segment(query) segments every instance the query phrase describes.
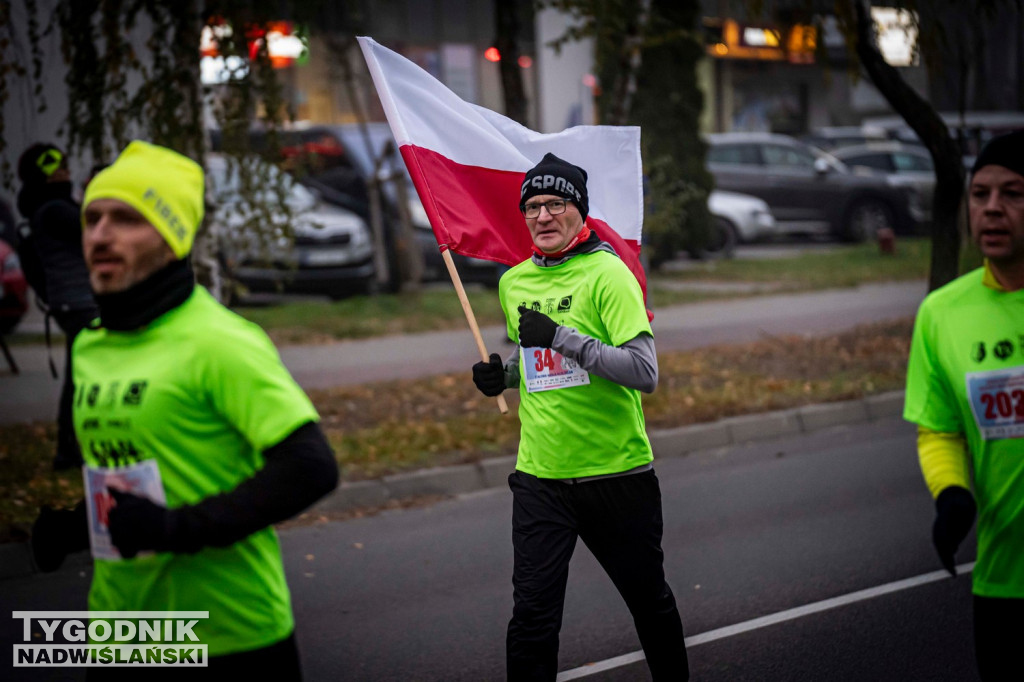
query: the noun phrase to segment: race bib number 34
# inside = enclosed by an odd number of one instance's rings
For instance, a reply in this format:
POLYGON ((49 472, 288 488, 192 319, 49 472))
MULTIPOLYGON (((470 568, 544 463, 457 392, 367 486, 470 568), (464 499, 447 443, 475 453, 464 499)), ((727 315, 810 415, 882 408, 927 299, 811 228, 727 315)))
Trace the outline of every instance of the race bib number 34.
POLYGON ((586 385, 590 383, 589 372, 580 367, 576 361, 572 360, 549 348, 522 348, 526 388, 529 393, 586 385))
POLYGON ((1024 437, 1024 367, 966 374, 966 385, 971 408, 982 438, 986 440, 993 440, 1024 437))

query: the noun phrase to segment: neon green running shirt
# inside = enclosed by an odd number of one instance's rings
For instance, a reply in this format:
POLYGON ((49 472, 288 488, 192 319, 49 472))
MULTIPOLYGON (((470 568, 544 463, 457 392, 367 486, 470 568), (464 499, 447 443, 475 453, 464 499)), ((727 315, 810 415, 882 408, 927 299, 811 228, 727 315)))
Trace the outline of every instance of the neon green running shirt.
MULTIPOLYGON (((545 349, 520 349, 521 435, 516 469, 543 478, 573 478, 622 472, 651 461, 653 457, 645 428, 640 392, 589 373, 589 383, 530 393, 526 388, 527 364, 550 362, 545 349)), ((509 337, 518 343, 519 306, 536 309, 552 318, 556 323, 572 327, 607 344, 619 346, 642 333, 652 334, 638 281, 618 257, 603 250, 577 255, 558 265, 544 268, 528 260, 507 271, 499 282, 499 297, 506 317, 509 337)))
MULTIPOLYGON (((198 286, 188 300, 137 331, 84 330, 74 343, 75 427, 87 466, 106 469, 155 460, 169 508, 196 503, 209 496, 231 491, 263 466, 262 451, 280 442, 300 425, 319 419, 312 404, 281 363, 278 354, 262 330, 220 306, 205 289, 198 286)), ((157 553, 128 560, 97 559, 88 603, 91 610, 168 611, 209 611, 209 620, 201 620, 193 631, 213 656, 265 647, 288 636, 295 626, 276 533, 269 526, 226 548, 206 548, 194 554, 157 553)))
POLYGON ((935 431, 964 433, 971 456, 978 509, 978 558, 973 573, 973 592, 981 597, 1024 598, 1024 291, 1001 292, 982 285, 984 268, 976 269, 930 294, 922 303, 916 320, 909 361, 904 419, 935 431))

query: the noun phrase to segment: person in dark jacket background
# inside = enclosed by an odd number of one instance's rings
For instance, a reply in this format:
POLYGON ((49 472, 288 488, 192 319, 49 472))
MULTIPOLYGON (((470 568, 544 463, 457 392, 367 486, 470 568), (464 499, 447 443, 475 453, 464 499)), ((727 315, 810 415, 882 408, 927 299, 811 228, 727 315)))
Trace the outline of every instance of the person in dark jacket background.
POLYGON ((65 368, 57 418, 58 440, 54 463, 55 470, 82 465, 82 458, 71 420, 74 389, 72 378, 71 349, 76 335, 97 316, 97 308, 90 286, 81 244, 80 206, 72 199, 72 186, 66 155, 53 144, 37 143, 28 148, 19 159, 18 175, 23 185, 18 195, 18 210, 26 221, 19 231, 17 248, 29 283, 65 336, 65 368))

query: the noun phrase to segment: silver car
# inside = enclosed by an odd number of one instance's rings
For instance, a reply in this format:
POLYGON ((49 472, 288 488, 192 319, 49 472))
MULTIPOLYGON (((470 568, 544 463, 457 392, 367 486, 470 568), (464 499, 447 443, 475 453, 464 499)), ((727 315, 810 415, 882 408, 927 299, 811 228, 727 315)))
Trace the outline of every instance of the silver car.
MULTIPOLYGON (((281 171, 254 158, 245 162, 264 166, 259 170, 275 182, 280 180, 287 193, 284 202, 290 215, 271 208, 256 216, 243 200, 239 173, 230 170, 226 158, 212 154, 208 156, 208 201, 212 206, 211 217, 216 235, 231 276, 253 292, 286 292, 316 294, 337 298, 354 293, 369 293, 376 284, 372 242, 368 224, 355 213, 323 202, 319 196, 288 176, 280 177, 281 171), (258 230, 251 229, 258 222, 258 230)), ((256 201, 266 201, 272 208, 278 200, 271 189, 256 190, 256 201)))
POLYGON ((737 244, 770 238, 778 233, 778 226, 766 202, 759 198, 734 192, 714 190, 708 196, 708 207, 713 219, 713 232, 708 244, 702 249, 690 249, 690 256, 696 258, 730 258, 737 244))
POLYGON ((831 154, 855 171, 861 170, 883 174, 890 186, 907 188, 910 198, 910 212, 917 223, 926 224, 931 222, 932 214, 932 204, 936 179, 933 161, 929 152, 925 148, 896 141, 876 142, 834 150, 831 154))

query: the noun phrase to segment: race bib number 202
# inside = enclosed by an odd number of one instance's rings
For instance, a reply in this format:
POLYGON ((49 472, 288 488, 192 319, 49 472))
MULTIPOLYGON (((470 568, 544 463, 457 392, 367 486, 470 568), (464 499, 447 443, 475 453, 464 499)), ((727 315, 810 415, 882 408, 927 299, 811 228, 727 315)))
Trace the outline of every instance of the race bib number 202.
POLYGON ((966 374, 966 386, 971 408, 982 438, 986 440, 993 440, 1024 437, 1024 366, 998 370, 966 374))
POLYGON ((579 366, 577 362, 568 358, 549 348, 527 348, 521 348, 524 364, 526 389, 530 393, 590 384, 589 372, 579 366))

